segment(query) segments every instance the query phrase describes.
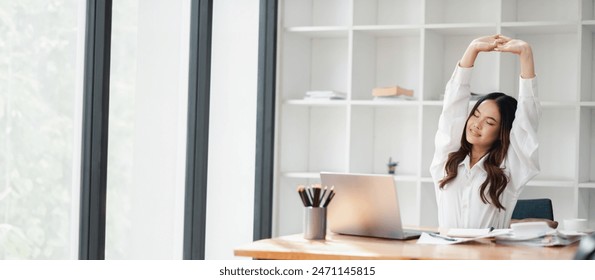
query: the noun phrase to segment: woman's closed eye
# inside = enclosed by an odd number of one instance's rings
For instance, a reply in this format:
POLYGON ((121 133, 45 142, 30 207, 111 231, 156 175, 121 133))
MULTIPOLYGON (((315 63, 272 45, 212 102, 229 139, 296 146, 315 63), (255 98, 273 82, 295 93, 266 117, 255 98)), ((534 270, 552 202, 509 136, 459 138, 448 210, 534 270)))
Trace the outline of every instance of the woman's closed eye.
MULTIPOLYGON (((496 123, 494 119, 490 117, 487 117, 485 121, 488 125, 492 126, 496 125, 496 123)), ((476 118, 480 118, 481 116, 481 115, 478 110, 475 110, 472 116, 476 118)))

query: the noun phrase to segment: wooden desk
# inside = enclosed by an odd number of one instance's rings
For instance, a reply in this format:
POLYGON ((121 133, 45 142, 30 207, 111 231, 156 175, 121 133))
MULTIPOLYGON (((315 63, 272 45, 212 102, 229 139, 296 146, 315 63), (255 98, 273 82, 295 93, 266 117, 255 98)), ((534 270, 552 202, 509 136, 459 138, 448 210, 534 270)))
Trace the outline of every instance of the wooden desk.
POLYGON ((260 240, 234 249, 235 256, 249 257, 259 259, 295 260, 300 259, 329 259, 333 260, 352 259, 455 259, 459 260, 498 259, 527 259, 531 260, 550 259, 572 259, 578 246, 578 242, 569 246, 553 247, 509 246, 496 244, 489 240, 484 240, 480 243, 476 242, 452 245, 438 245, 416 244, 417 240, 402 241, 374 238, 359 237, 329 233, 326 240, 320 241, 305 240, 301 234, 292 235, 269 239, 260 240))

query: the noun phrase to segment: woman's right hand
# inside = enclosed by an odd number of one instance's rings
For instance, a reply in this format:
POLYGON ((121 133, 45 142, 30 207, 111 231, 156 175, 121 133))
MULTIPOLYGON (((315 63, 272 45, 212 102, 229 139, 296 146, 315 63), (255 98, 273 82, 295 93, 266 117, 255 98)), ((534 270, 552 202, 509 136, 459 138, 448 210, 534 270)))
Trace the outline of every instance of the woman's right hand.
POLYGON ((459 63, 460 66, 466 68, 473 67, 476 58, 479 52, 487 52, 494 51, 498 45, 504 43, 506 39, 502 38, 500 34, 494 34, 496 35, 485 36, 474 39, 469 45, 462 58, 459 63))
POLYGON ((478 52, 486 52, 493 51, 499 44, 504 43, 505 40, 503 38, 502 39, 500 34, 495 34, 495 35, 480 37, 475 39, 471 42, 469 47, 473 48, 474 49, 478 52))

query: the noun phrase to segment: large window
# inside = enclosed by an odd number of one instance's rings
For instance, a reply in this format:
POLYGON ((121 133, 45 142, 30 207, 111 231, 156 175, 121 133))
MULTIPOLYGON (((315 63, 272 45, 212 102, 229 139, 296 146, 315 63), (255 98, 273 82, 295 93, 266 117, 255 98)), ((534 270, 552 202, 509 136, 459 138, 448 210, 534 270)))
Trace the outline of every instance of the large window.
POLYGON ((62 259, 77 258, 78 242, 78 209, 79 205, 81 110, 85 15, 84 1, 66 0, 31 1, 15 1, 1 0, 0 5, 0 259, 62 259))
POLYGON ((113 2, 112 25, 109 134, 108 149, 106 243, 106 259, 182 259, 183 241, 187 104, 190 0, 167 1, 153 0, 119 0, 113 2))
MULTIPOLYGON (((83 143, 83 133, 102 130, 83 126, 95 123, 88 121, 106 110, 84 94, 105 94, 90 86, 105 82, 97 75, 94 81, 86 70, 100 68, 103 38, 99 37, 97 45, 85 46, 87 12, 95 12, 98 18, 96 35, 109 34, 103 27, 102 9, 106 7, 109 15, 109 3, 97 2, 97 6, 85 7, 86 0, 0 0, 0 259, 77 259, 79 255, 79 231, 81 235, 81 258, 96 258, 95 252, 85 255, 85 245, 101 250, 103 233, 95 229, 87 231, 87 222, 102 229, 101 211, 106 210, 105 259, 182 259, 183 251, 195 248, 184 241, 185 211, 193 210, 193 246, 206 239, 207 259, 233 258, 233 247, 252 240, 253 197, 255 138, 258 18, 259 0, 215 0, 212 78, 208 81, 211 88, 208 163, 201 160, 192 167, 198 170, 208 164, 208 205, 197 202, 185 208, 188 115, 189 63, 200 63, 202 71, 212 53, 200 52, 200 61, 190 61, 190 28, 191 0, 119 0, 111 2, 111 29, 109 99, 109 125, 108 138, 107 163, 107 200, 104 210, 102 196, 103 168, 93 167, 93 178, 82 177, 81 162, 103 166, 104 162, 88 156, 90 142, 83 143), (208 206, 206 226, 201 219, 205 214, 199 209, 208 206), (208 228, 206 235, 196 228, 208 228), (80 205, 82 188, 84 204, 80 205)), ((190 130, 197 137, 190 146, 195 154, 204 153, 205 132, 202 124, 190 130)), ((200 28, 211 28, 205 17, 207 2, 201 2, 200 28)), ((204 85, 207 72, 201 72, 197 83, 204 85)), ((90 133, 85 135, 85 141, 100 138, 90 133)), ((207 41, 203 38, 196 50, 203 49, 207 41)), ((206 92, 198 92, 202 99, 206 92)), ((190 113, 205 107, 199 106, 190 113)))

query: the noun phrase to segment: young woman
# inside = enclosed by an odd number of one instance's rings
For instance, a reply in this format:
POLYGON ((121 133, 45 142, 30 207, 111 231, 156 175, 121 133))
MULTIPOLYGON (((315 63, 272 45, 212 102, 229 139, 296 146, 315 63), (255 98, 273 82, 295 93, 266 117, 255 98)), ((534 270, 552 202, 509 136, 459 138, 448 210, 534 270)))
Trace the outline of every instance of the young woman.
POLYGON ((444 105, 435 139, 435 153, 430 169, 435 186, 440 228, 505 228, 509 227, 513 210, 524 185, 539 172, 537 129, 540 112, 540 106, 536 96, 537 85, 535 76, 532 49, 526 42, 500 35, 493 35, 475 39, 469 45, 446 87, 444 105), (478 54, 493 51, 506 52, 518 55, 520 62, 519 101, 502 93, 493 93, 483 96, 469 112, 470 88, 469 83, 471 72, 478 54))

